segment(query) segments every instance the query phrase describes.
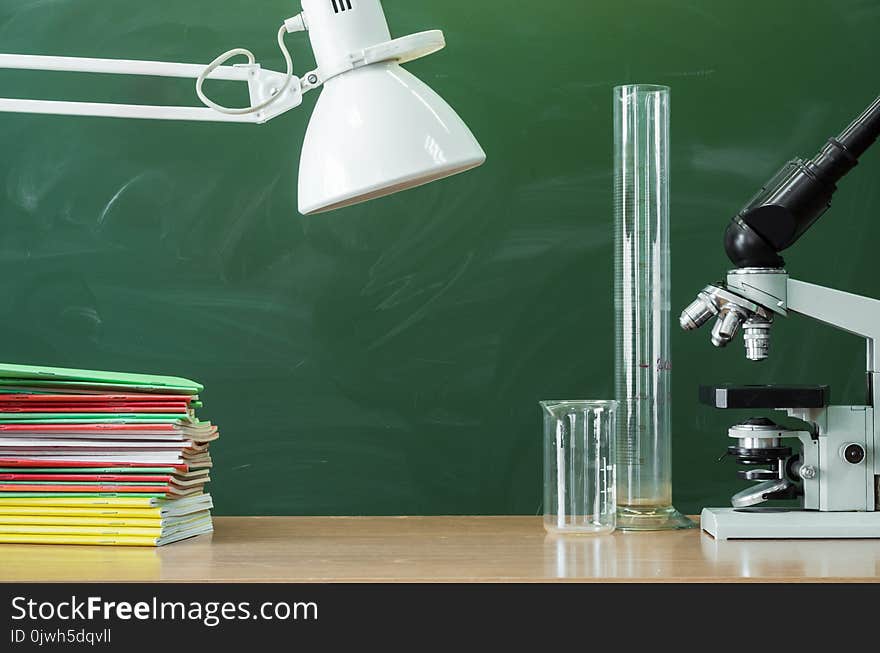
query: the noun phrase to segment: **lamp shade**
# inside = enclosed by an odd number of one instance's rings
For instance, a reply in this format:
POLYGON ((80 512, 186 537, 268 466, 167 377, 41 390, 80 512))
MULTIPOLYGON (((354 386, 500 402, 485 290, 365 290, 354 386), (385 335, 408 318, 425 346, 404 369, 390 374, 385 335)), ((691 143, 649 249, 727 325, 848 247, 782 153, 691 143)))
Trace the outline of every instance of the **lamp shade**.
POLYGON ((396 63, 384 62, 355 69, 328 80, 317 103, 307 130, 301 158, 299 180, 299 211, 305 215, 334 210, 418 186, 474 168, 485 162, 486 155, 472 133, 452 108, 428 86, 396 63))

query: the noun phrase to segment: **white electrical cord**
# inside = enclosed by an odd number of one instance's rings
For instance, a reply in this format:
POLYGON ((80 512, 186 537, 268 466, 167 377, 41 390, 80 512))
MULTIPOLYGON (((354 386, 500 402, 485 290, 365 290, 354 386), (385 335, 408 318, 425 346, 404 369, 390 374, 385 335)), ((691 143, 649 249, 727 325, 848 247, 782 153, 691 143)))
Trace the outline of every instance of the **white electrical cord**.
POLYGON ((279 99, 291 84, 293 77, 293 61, 284 39, 289 30, 285 23, 278 32, 278 44, 284 56, 287 66, 286 80, 280 89, 271 97, 262 103, 252 106, 240 108, 232 108, 219 105, 207 97, 203 91, 203 84, 212 72, 232 58, 240 55, 247 56, 249 64, 254 65, 256 61, 254 54, 249 50, 242 48, 232 49, 221 55, 208 65, 197 79, 196 86, 196 93, 204 105, 224 114, 237 115, 244 115, 257 112, 266 108, 279 99))

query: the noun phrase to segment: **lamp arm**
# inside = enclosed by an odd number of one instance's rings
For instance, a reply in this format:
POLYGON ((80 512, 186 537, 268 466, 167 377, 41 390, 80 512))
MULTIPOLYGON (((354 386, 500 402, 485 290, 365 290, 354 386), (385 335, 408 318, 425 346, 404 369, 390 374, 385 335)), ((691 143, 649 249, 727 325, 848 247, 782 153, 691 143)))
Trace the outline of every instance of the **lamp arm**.
POLYGON ((125 104, 12 99, 0 98, 0 112, 28 113, 145 119, 252 123, 261 124, 300 105, 304 89, 302 83, 293 73, 293 61, 284 41, 286 33, 305 31, 307 27, 304 14, 285 20, 278 33, 278 43, 287 64, 287 73, 280 73, 262 69, 251 52, 242 48, 236 48, 225 53, 206 66, 180 63, 6 54, 0 54, 0 68, 13 69, 190 78, 196 80, 196 95, 206 107, 158 106, 125 104), (203 93, 203 84, 208 79, 248 82, 250 106, 242 108, 228 108, 213 102, 203 93), (249 63, 232 66, 221 65, 238 54, 246 56, 249 63))
POLYGON ((287 73, 281 73, 264 69, 258 64, 250 51, 238 48, 223 54, 208 66, 181 63, 12 54, 0 54, 0 68, 11 69, 188 78, 197 80, 196 92, 205 107, 163 106, 45 100, 33 100, 0 98, 0 112, 26 113, 143 119, 200 121, 261 124, 300 105, 303 92, 315 86, 304 89, 301 80, 294 75, 292 59, 283 40, 286 33, 305 30, 305 23, 300 15, 285 21, 278 33, 278 43, 287 64, 287 73), (213 102, 203 92, 203 84, 206 79, 247 82, 251 105, 244 108, 228 108, 213 102), (221 65, 236 55, 246 55, 249 63, 230 66, 221 65))
MULTIPOLYGON (((287 87, 283 95, 263 110, 248 114, 226 114, 209 107, 195 107, 36 100, 0 98, 0 112, 146 119, 244 123, 261 124, 300 105, 302 101, 301 86, 296 76, 289 80, 286 74, 264 69, 257 63, 216 67, 207 78, 214 80, 247 82, 252 103, 258 104, 266 101, 287 82, 287 87)), ((198 79, 205 69, 205 65, 164 62, 7 54, 0 54, 0 68, 8 69, 73 72, 198 79)))

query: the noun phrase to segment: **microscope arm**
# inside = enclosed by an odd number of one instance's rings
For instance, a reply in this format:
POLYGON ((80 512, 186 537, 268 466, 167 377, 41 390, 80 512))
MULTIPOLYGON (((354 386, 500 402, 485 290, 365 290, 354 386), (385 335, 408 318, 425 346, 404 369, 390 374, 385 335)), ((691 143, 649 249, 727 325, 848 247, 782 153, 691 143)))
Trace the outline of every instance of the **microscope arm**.
POLYGON ((789 279, 787 283, 787 303, 789 311, 806 316, 828 325, 867 339, 868 343, 868 372, 880 373, 880 350, 877 345, 880 341, 880 300, 857 295, 796 280, 789 279))

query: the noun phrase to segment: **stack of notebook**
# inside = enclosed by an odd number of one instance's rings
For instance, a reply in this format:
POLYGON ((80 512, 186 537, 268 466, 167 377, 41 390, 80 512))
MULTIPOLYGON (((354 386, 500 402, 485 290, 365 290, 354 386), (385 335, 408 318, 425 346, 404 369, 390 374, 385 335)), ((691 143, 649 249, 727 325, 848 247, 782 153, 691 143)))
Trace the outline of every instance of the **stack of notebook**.
POLYGON ((196 417, 201 385, 182 378, 0 364, 0 543, 51 543, 159 546, 212 531, 211 498, 204 490, 212 463, 208 447, 219 435, 217 427, 196 417))

